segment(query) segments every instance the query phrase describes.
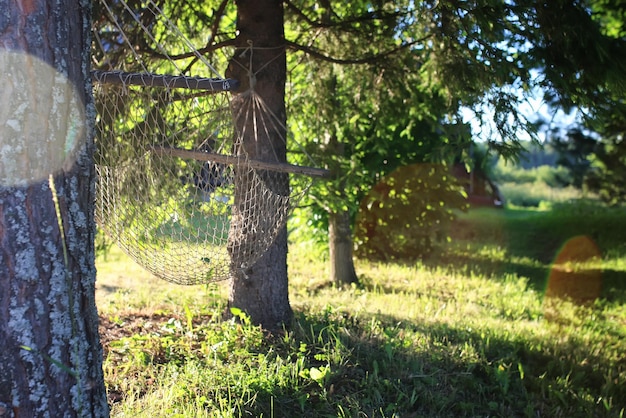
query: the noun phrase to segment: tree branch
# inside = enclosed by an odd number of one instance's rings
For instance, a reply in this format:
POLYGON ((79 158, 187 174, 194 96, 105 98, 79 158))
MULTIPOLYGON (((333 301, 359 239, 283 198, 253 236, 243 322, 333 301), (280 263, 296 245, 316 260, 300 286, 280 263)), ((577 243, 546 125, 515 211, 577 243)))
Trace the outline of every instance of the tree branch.
POLYGON ((104 84, 115 84, 125 86, 131 85, 147 87, 182 88, 192 90, 205 90, 211 92, 219 92, 237 90, 239 83, 237 80, 216 78, 204 78, 181 76, 176 76, 146 73, 132 73, 117 71, 108 71, 91 71, 92 80, 104 84))
POLYGON ((297 7, 289 0, 284 1, 288 8, 292 10, 295 14, 301 18, 308 24, 313 27, 315 26, 317 22, 315 22, 308 17, 301 9, 297 7))
POLYGON ((200 49, 190 52, 174 55, 167 55, 156 51, 152 49, 142 49, 141 51, 146 53, 154 58, 175 60, 179 60, 198 56, 203 54, 208 53, 221 48, 234 45, 234 39, 228 39, 228 40, 208 45, 200 49))
POLYGON ((368 22, 374 20, 386 20, 392 18, 396 18, 410 14, 410 11, 402 12, 398 12, 390 13, 379 10, 370 11, 361 15, 348 17, 339 21, 334 21, 330 20, 326 21, 317 21, 310 18, 290 0, 284 0, 284 2, 290 10, 294 12, 298 16, 306 23, 313 28, 343 28, 344 30, 348 30, 349 26, 356 23, 368 22))
POLYGON ((333 57, 325 54, 315 48, 298 44, 292 41, 286 40, 286 47, 296 51, 301 51, 314 57, 321 60, 333 63, 349 65, 373 63, 398 52, 423 42, 433 35, 428 35, 424 37, 410 42, 404 43, 392 49, 379 53, 360 58, 346 59, 333 57))

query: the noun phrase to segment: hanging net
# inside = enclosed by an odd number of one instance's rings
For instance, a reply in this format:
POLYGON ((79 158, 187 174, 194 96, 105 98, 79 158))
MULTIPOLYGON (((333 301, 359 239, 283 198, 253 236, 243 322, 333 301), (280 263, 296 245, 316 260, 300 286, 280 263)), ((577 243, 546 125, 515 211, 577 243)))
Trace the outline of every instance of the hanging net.
POLYGON ((96 108, 96 219, 98 224, 131 258, 160 278, 180 284, 205 283, 228 278, 232 269, 245 269, 253 265, 272 243, 305 187, 295 194, 289 187, 289 173, 297 172, 298 168, 285 163, 261 161, 249 158, 241 138, 252 133, 236 129, 232 119, 243 118, 250 121, 240 124, 257 136, 280 130, 280 123, 266 108, 262 100, 252 91, 242 95, 245 105, 239 115, 232 115, 229 92, 238 82, 221 78, 208 59, 196 50, 187 36, 166 17, 167 13, 151 1, 127 3, 122 0, 101 0, 95 7, 93 42, 94 71, 92 75, 96 108))

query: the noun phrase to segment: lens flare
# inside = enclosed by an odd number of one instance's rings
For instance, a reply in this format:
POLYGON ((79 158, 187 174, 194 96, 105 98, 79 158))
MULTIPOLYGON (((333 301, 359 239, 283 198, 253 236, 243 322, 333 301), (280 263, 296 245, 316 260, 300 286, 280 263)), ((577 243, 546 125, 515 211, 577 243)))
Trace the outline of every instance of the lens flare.
POLYGON ((594 240, 584 234, 569 239, 560 250, 553 263, 548 280, 545 296, 549 298, 569 299, 576 303, 582 304, 591 302, 600 297, 602 286, 602 273, 600 269, 589 268, 589 262, 595 259, 601 258, 601 253, 594 240))
POLYGON ((23 186, 46 179, 51 175, 63 170, 68 170, 74 163, 77 151, 84 143, 85 119, 84 106, 76 88, 70 80, 50 65, 31 55, 16 51, 0 50, 0 72, 3 76, 3 85, 0 95, 0 186, 23 186))

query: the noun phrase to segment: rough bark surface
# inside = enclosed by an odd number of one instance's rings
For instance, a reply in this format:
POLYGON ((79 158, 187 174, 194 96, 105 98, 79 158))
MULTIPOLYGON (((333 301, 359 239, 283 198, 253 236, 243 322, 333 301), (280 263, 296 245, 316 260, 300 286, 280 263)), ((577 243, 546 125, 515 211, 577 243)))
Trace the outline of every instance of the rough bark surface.
MULTIPOLYGON (((232 101, 232 110, 235 117, 235 126, 243 136, 243 147, 250 158, 271 162, 286 162, 285 128, 286 118, 284 98, 285 91, 286 69, 283 10, 282 2, 278 0, 237 0, 237 27, 239 31, 236 43, 238 49, 229 65, 227 76, 239 80, 241 84, 232 101), (257 113, 253 119, 249 110, 251 90, 259 96, 273 115, 281 124, 261 121, 257 118, 270 118, 267 114, 257 113), (255 126, 265 127, 259 130, 255 126)), ((287 232, 284 226, 266 253, 252 266, 241 266, 234 262, 231 268, 231 285, 229 305, 245 311, 254 323, 273 329, 290 322, 292 315, 288 294, 287 259, 287 232)), ((243 215, 253 202, 245 202, 247 183, 244 173, 239 173, 233 212, 233 222, 245 222, 243 215)), ((289 193, 288 175, 261 171, 261 176, 274 192, 284 195, 289 193)))
POLYGON ((334 283, 345 284, 356 283, 358 280, 355 269, 353 259, 353 247, 350 222, 350 217, 347 211, 329 213, 329 246, 331 269, 330 271, 331 279, 334 283))
MULTIPOLYGON (((95 303, 95 274, 93 201, 94 197, 93 145, 90 126, 84 133, 87 137, 86 145, 79 150, 75 164, 53 175, 62 226, 61 231, 49 181, 44 180, 18 187, 0 185, 0 417, 103 417, 109 414, 102 371, 102 352, 98 332, 98 318, 95 303)), ((43 1, 0 1, 0 48, 29 54, 47 63, 74 83, 86 106, 88 115, 93 116, 88 74, 89 64, 90 2, 85 0, 43 1)), ((44 144, 47 138, 39 138, 44 144)))

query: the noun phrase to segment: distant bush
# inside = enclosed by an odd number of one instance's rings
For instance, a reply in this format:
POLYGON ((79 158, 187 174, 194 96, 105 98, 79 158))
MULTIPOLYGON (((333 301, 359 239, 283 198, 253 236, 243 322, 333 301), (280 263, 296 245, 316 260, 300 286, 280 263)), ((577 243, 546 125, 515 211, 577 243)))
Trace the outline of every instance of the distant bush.
POLYGON ((505 199, 507 206, 530 207, 544 207, 555 202, 564 202, 573 199, 580 198, 582 195, 581 191, 571 186, 555 188, 550 186, 542 181, 537 181, 532 183, 519 183, 509 182, 500 184, 499 188, 505 199))
POLYGON ((583 193, 578 189, 571 186, 573 180, 569 171, 565 167, 545 165, 526 169, 514 164, 507 164, 500 160, 493 169, 493 179, 499 186, 508 206, 529 207, 546 207, 555 202, 560 202, 582 197, 583 193))
POLYGON ((534 176, 527 170, 518 167, 513 165, 507 165, 501 162, 497 162, 499 163, 494 167, 493 172, 493 180, 498 183, 532 183, 534 180, 534 176))
POLYGON ((526 169, 499 161, 493 171, 493 178, 496 183, 513 183, 522 184, 542 182, 551 187, 555 188, 567 186, 572 182, 571 176, 568 170, 563 166, 555 167, 545 165, 533 168, 526 169))

